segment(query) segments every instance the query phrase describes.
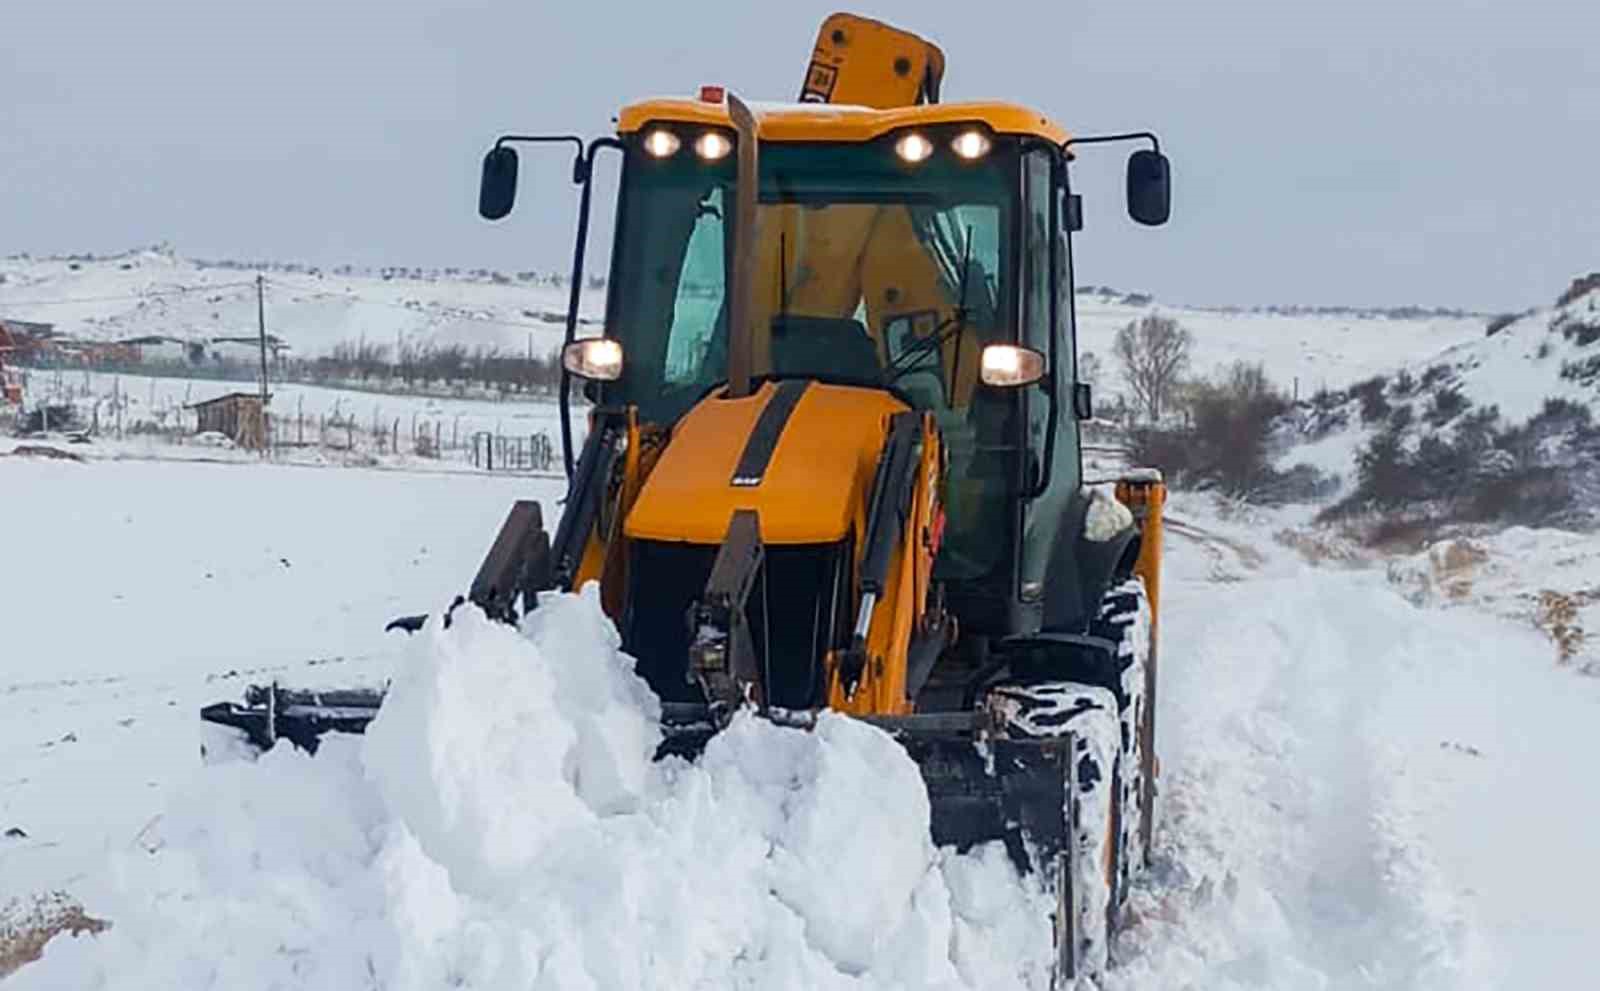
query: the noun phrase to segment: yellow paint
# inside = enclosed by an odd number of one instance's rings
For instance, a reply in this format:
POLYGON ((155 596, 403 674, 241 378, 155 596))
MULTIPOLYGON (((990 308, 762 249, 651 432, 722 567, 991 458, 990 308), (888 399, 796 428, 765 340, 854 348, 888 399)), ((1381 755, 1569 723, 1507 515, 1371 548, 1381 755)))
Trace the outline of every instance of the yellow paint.
POLYGON ((911 33, 868 18, 846 13, 836 13, 827 18, 819 31, 803 89, 806 101, 883 108, 918 104, 925 81, 930 75, 936 84, 942 78, 945 65, 944 53, 935 45, 911 33))
MULTIPOLYGON (((867 142, 899 130, 959 123, 984 124, 997 134, 1037 137, 1058 145, 1067 141, 1069 132, 1042 114, 1019 104, 994 101, 978 101, 880 109, 834 105, 801 104, 780 106, 760 105, 753 106, 759 139, 766 142, 867 142)), ((732 129, 724 104, 685 99, 653 99, 625 106, 619 114, 618 133, 625 135, 640 131, 650 123, 669 123, 732 129)))
POLYGON ((720 545, 735 510, 750 509, 759 512, 763 542, 771 545, 831 543, 858 531, 890 414, 907 409, 898 399, 877 390, 813 383, 797 403, 779 439, 761 485, 733 486, 732 477, 757 419, 777 389, 770 381, 745 398, 729 399, 713 394, 683 416, 626 518, 625 534, 628 538, 720 545))
POLYGON ((1131 509, 1140 523, 1141 546, 1134 573, 1143 578, 1151 609, 1151 649, 1154 654, 1160 611, 1162 548, 1163 538, 1163 515, 1167 489, 1163 481, 1122 481, 1116 485, 1116 497, 1131 509))
MULTIPOLYGON (((931 540, 932 523, 939 505, 941 448, 932 416, 924 414, 921 458, 912 497, 912 505, 899 552, 888 571, 885 594, 877 606, 867 636, 867 667, 854 695, 846 696, 835 656, 827 658, 829 708, 857 715, 900 715, 915 711, 907 692, 909 639, 926 614, 934 555, 931 540)), ((852 609, 860 603, 858 598, 852 600, 852 609)))

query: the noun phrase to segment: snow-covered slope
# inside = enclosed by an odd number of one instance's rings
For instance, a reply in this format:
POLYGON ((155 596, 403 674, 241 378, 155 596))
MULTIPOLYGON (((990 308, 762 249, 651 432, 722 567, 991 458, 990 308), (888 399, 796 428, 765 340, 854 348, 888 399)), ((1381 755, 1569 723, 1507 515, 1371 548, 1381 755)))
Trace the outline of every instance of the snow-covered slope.
POLYGON ((1101 391, 1113 395, 1123 391, 1112 348, 1117 330, 1152 311, 1174 318, 1194 336, 1190 374, 1208 376, 1237 361, 1261 363, 1274 383, 1303 397, 1323 388, 1339 388, 1408 361, 1419 361, 1482 334, 1483 320, 1477 316, 1442 313, 1393 314, 1364 310, 1286 311, 1192 308, 1103 293, 1082 293, 1077 297, 1080 351, 1092 353, 1103 363, 1101 391))
MULTIPOLYGON (((542 356, 560 344, 569 292, 526 273, 524 277, 390 270, 373 273, 323 271, 299 266, 253 267, 210 265, 180 258, 168 251, 151 249, 96 260, 0 258, 0 317, 54 324, 58 333, 105 342, 157 335, 188 340, 254 335, 257 331, 256 273, 266 275, 266 313, 269 332, 287 342, 295 355, 320 356, 340 344, 365 340, 393 347, 397 341, 499 348, 518 355, 532 348, 542 356)), ((581 309, 586 318, 603 310, 603 293, 587 292, 581 309)))
POLYGON ((1388 369, 1349 388, 1312 396, 1302 420, 1303 443, 1284 454, 1287 462, 1308 462, 1324 470, 1349 475, 1356 453, 1381 435, 1395 440, 1403 457, 1419 457, 1426 484, 1442 491, 1466 481, 1507 476, 1511 471, 1557 470, 1583 493, 1600 494, 1600 374, 1600 280, 1584 291, 1582 279, 1555 306, 1531 311, 1486 336, 1481 332, 1430 355, 1409 358, 1397 354, 1388 369))
MULTIPOLYGON (((535 351, 546 354, 558 343, 568 300, 567 290, 538 280, 496 274, 394 270, 365 274, 280 266, 266 269, 268 326, 300 356, 322 355, 338 344, 366 340, 392 346, 397 340, 499 347, 505 352, 524 353, 532 336, 535 351)), ((1323 387, 1337 388, 1407 360, 1422 358, 1481 333, 1481 318, 1461 314, 1349 310, 1291 311, 1199 309, 1093 289, 1079 294, 1080 349, 1097 354, 1106 369, 1098 386, 1109 395, 1121 391, 1110 348, 1117 329, 1156 310, 1176 318, 1195 335, 1194 372, 1205 375, 1236 360, 1260 361, 1287 390, 1297 378, 1302 395, 1323 387)), ((55 323, 58 331, 104 341, 160 334, 189 339, 249 335, 256 333, 255 267, 207 265, 182 259, 165 250, 146 250, 98 260, 0 258, 0 317, 55 323)), ((580 309, 585 319, 600 319, 604 309, 604 291, 586 289, 580 309)))

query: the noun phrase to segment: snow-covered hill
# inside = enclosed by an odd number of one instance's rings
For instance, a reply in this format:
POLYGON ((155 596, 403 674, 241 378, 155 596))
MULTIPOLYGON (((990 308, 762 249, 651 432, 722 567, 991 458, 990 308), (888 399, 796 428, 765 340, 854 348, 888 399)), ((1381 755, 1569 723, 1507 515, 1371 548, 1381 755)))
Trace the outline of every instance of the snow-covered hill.
MULTIPOLYGON (((185 260, 166 250, 150 249, 99 259, 9 257, 0 261, 0 318, 52 324, 57 333, 99 342, 156 336, 196 341, 257 334, 257 299, 254 279, 258 272, 266 276, 265 310, 269 332, 287 343, 296 356, 314 357, 362 339, 392 347, 398 342, 493 347, 518 355, 531 347, 542 356, 557 348, 564 326, 569 291, 535 274, 424 272, 419 270, 327 271, 295 265, 259 267, 185 260)), ((587 292, 581 310, 586 318, 603 310, 603 293, 587 292)))
MULTIPOLYGON (((302 358, 325 354, 337 345, 362 340, 393 346, 396 341, 497 347, 508 353, 550 353, 559 341, 568 301, 568 289, 530 273, 317 270, 298 265, 254 266, 185 260, 164 249, 148 249, 108 258, 0 258, 0 317, 54 324, 58 332, 107 342, 154 335, 193 339, 254 335, 257 323, 254 275, 265 272, 267 327, 302 358)), ((1176 318, 1194 334, 1194 372, 1205 374, 1236 360, 1260 361, 1289 390, 1297 378, 1302 396, 1322 387, 1338 388, 1406 361, 1422 359, 1482 333, 1482 318, 1468 314, 1417 311, 1201 309, 1091 288, 1079 295, 1080 349, 1098 355, 1104 368, 1098 387, 1109 396, 1121 390, 1110 349, 1117 329, 1155 310, 1176 318)), ((599 320, 604 312, 604 291, 585 290, 580 310, 585 320, 599 320)))
POLYGON ((1578 279, 1553 307, 1537 309, 1499 326, 1491 336, 1480 332, 1430 355, 1397 356, 1387 369, 1349 387, 1313 396, 1302 422, 1304 443, 1286 454, 1288 460, 1307 462, 1328 471, 1346 473, 1363 450, 1380 474, 1392 460, 1398 485, 1407 471, 1440 494, 1465 488, 1484 491, 1496 480, 1533 479, 1538 473, 1555 474, 1575 491, 1569 501, 1592 510, 1600 496, 1600 278, 1578 279))

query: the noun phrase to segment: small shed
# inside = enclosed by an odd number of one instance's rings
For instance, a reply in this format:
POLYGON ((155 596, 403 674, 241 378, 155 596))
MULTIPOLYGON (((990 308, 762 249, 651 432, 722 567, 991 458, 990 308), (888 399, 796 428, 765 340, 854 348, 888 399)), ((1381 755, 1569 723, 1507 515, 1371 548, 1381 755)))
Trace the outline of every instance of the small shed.
POLYGON ((241 447, 254 450, 261 450, 266 444, 265 408, 262 397, 258 394, 234 392, 190 405, 197 413, 197 433, 218 433, 228 437, 241 447))

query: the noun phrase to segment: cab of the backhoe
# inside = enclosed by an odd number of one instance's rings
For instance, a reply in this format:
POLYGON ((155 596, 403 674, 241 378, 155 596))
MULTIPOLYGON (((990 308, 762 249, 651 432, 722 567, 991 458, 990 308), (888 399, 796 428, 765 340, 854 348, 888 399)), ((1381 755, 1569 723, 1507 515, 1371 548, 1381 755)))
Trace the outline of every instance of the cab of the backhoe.
MULTIPOLYGON (((1009 104, 940 104, 885 110, 799 105, 760 112, 755 227, 741 238, 737 229, 738 134, 718 93, 712 99, 649 101, 623 109, 616 138, 591 143, 576 169, 586 188, 599 150, 619 152, 621 175, 603 333, 598 339, 570 341, 564 363, 599 408, 633 408, 644 426, 668 428, 729 380, 731 350, 742 345, 754 381, 801 379, 884 391, 936 418, 944 447, 946 524, 934 571, 966 633, 997 635, 1034 632, 1049 621, 1042 590, 1083 507, 1079 420, 1089 415, 1089 392, 1077 376, 1070 238, 1081 214, 1069 184, 1068 134, 1038 113, 1009 104), (748 256, 745 327, 732 328, 737 243, 748 256)), ((1136 157, 1129 171, 1129 212, 1146 224, 1166 219, 1166 160, 1136 157)), ((503 144, 486 161, 483 207, 488 216, 509 205, 503 144)))

